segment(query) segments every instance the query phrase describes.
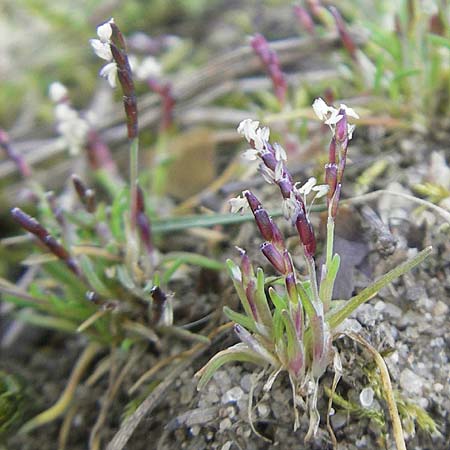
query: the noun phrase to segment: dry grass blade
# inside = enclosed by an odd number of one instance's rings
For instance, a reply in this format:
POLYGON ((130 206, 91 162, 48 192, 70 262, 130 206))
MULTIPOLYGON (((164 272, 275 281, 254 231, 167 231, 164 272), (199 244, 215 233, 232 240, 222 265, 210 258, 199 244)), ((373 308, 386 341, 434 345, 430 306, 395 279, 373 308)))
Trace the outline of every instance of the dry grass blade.
POLYGON ((388 409, 392 422, 394 438, 396 444, 397 450, 407 450, 403 434, 403 430, 397 406, 393 394, 392 386, 387 366, 384 360, 378 351, 374 347, 358 334, 350 332, 351 333, 346 333, 350 338, 364 347, 372 356, 379 370, 383 389, 388 409))

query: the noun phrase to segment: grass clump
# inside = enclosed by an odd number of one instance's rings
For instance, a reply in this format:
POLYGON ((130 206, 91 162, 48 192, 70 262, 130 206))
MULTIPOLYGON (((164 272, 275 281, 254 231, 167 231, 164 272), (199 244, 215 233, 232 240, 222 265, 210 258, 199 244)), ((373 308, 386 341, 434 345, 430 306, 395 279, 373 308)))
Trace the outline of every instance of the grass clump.
MULTIPOLYGON (((200 389, 205 385, 219 367, 228 362, 243 361, 270 368, 271 373, 263 388, 269 391, 279 372, 287 372, 291 384, 295 414, 294 431, 299 425, 297 405, 304 404, 309 416, 309 429, 305 437, 306 442, 314 437, 319 426, 320 418, 317 406, 320 379, 329 365, 340 366, 339 355, 333 343, 336 338, 346 331, 344 322, 358 306, 369 300, 381 289, 397 277, 407 272, 425 259, 431 253, 431 248, 426 249, 386 274, 355 296, 344 302, 332 301, 333 289, 339 271, 340 257, 333 249, 335 221, 338 209, 349 143, 355 127, 347 119, 359 117, 354 110, 342 104, 337 108, 328 105, 320 98, 313 103, 314 112, 331 128, 332 136, 329 148, 328 162, 325 166, 325 185, 317 185, 314 177, 302 185, 294 182, 286 164, 287 154, 280 145, 269 141, 270 130, 249 119, 242 122, 238 129, 252 147, 243 154, 246 159, 259 161, 259 172, 269 184, 278 186, 282 197, 282 209, 285 219, 296 228, 302 247, 308 275, 303 279, 299 276, 280 230, 261 203, 251 191, 244 191, 243 196, 230 200, 232 211, 240 211, 249 205, 259 231, 265 242, 260 246, 260 250, 280 276, 280 281, 275 284, 266 281, 267 277, 261 267, 255 271, 245 251, 239 248, 241 260, 239 265, 231 260, 227 262, 229 273, 244 310, 244 314, 225 308, 224 313, 235 323, 234 329, 241 342, 218 353, 198 372, 200 389), (309 215, 312 201, 326 196, 327 206, 327 230, 325 260, 318 275, 316 269, 316 239, 309 215)), ((400 429, 397 442, 403 442, 400 429)))

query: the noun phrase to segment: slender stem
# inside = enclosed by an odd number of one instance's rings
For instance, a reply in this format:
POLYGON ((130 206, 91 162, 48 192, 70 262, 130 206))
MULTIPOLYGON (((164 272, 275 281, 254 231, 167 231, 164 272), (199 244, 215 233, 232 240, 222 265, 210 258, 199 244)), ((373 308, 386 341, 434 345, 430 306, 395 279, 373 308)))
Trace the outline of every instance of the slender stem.
POLYGON ((334 221, 331 215, 328 216, 327 225, 327 232, 326 253, 326 265, 327 269, 330 266, 333 255, 334 239, 334 221))
POLYGON ((317 278, 314 259, 313 257, 306 257, 307 264, 311 285, 311 287, 315 309, 317 314, 323 316, 323 311, 322 302, 321 302, 318 289, 317 278))
POLYGON ((130 178, 130 223, 134 233, 136 226, 136 215, 137 199, 138 177, 138 163, 139 141, 136 136, 131 142, 130 147, 130 158, 129 162, 130 178))
POLYGON ((326 260, 324 266, 322 267, 322 271, 320 289, 321 298, 324 304, 325 311, 329 310, 332 294, 334 282, 330 278, 330 269, 333 257, 334 243, 334 231, 335 225, 333 217, 329 213, 327 223, 327 230, 326 253, 326 260))

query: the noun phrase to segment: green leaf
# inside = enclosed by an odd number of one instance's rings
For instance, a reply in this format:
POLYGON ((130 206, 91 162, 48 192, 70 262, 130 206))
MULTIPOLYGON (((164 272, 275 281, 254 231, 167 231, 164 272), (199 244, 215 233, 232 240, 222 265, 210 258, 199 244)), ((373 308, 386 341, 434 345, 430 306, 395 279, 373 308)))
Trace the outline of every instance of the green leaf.
POLYGON ((132 292, 136 289, 136 286, 128 271, 126 267, 122 265, 118 265, 120 266, 116 266, 117 270, 117 276, 120 283, 128 290, 132 292))
POLYGON ((384 275, 368 287, 352 298, 336 311, 333 311, 327 319, 327 321, 331 329, 335 328, 351 315, 351 313, 355 310, 362 304, 369 300, 383 288, 395 279, 411 270, 426 259, 431 253, 433 247, 428 247, 420 252, 414 257, 407 261, 406 261, 384 275))
MULTIPOLYGON (((161 279, 161 283, 165 284, 169 283, 171 279, 174 274, 184 263, 183 259, 179 259, 174 261, 172 265, 162 274, 161 279)), ((152 286, 153 288, 153 282, 152 284, 151 288, 152 286)))
POLYGON ((22 310, 18 315, 19 319, 36 326, 53 329, 66 332, 74 333, 77 328, 76 324, 68 320, 57 317, 54 317, 38 314, 30 310, 22 310))
POLYGON ((82 281, 73 273, 67 268, 67 266, 60 261, 56 261, 43 264, 43 268, 54 280, 59 281, 60 287, 64 289, 66 298, 70 297, 75 298, 81 299, 85 299, 86 291, 86 287, 82 281))
POLYGON ((262 323, 270 330, 272 325, 272 315, 268 304, 265 289, 264 271, 259 267, 257 270, 257 278, 255 299, 256 307, 258 314, 261 319, 262 323))
POLYGON ((427 39, 431 45, 445 47, 450 50, 450 39, 443 36, 438 35, 430 33, 428 34, 427 35, 427 39))
POLYGON ((300 296, 301 302, 304 310, 309 319, 311 319, 315 316, 316 312, 313 304, 311 298, 311 293, 309 287, 309 282, 299 282, 301 283, 297 283, 297 290, 300 296), (307 289, 305 287, 306 285, 307 289))
MULTIPOLYGON (((273 332, 273 337, 274 341, 278 347, 279 346, 283 344, 281 343, 284 343, 284 324, 281 312, 282 309, 277 308, 274 312, 273 317, 273 324, 272 328, 273 332)), ((278 354, 278 349, 277 352, 278 354)))
POLYGON ((336 277, 339 269, 340 263, 340 256, 336 253, 331 260, 331 262, 326 269, 327 270, 326 275, 320 286, 320 296, 324 304, 328 305, 332 297, 333 289, 336 277))
POLYGON ((267 365, 266 361, 248 348, 245 344, 239 343, 231 347, 216 354, 195 376, 201 376, 197 386, 198 391, 202 389, 212 377, 217 370, 226 363, 234 361, 245 362, 249 362, 258 365, 267 365))
POLYGON ((248 301, 246 294, 242 285, 242 275, 240 269, 232 260, 228 259, 226 262, 227 267, 235 289, 237 293, 243 307, 248 317, 253 319, 253 315, 252 310, 248 301))
POLYGON ((282 310, 281 314, 284 324, 286 330, 287 344, 287 349, 288 359, 290 360, 296 357, 300 349, 299 344, 295 330, 295 326, 289 313, 287 310, 282 310))
POLYGON ((173 261, 185 263, 213 270, 223 270, 226 266, 221 262, 207 257, 199 254, 188 252, 172 252, 167 254, 162 257, 162 262, 166 262, 173 261))
POLYGON ((229 308, 230 307, 225 306, 223 309, 224 314, 232 321, 239 324, 248 330, 258 334, 258 331, 256 326, 256 322, 251 318, 246 315, 236 312, 229 308))
POLYGON ((276 290, 270 286, 269 291, 269 295, 273 304, 274 304, 275 308, 280 312, 285 309, 287 309, 287 304, 284 298, 278 294, 276 290))
POLYGON ((129 191, 128 188, 123 188, 115 197, 112 204, 111 211, 111 215, 110 224, 112 233, 118 242, 123 242, 125 237, 124 230, 124 215, 127 210, 128 206, 129 191))
POLYGON ((99 294, 104 297, 109 298, 113 298, 113 295, 96 273, 95 268, 90 259, 87 255, 81 255, 79 259, 80 265, 83 272, 92 288, 99 294))

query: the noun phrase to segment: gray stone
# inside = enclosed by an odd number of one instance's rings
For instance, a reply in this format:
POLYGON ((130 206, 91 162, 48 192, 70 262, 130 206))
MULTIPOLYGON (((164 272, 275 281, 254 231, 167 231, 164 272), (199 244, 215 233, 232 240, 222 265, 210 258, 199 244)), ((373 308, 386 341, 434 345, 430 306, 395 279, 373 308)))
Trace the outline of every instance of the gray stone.
POLYGON ((422 393, 424 383, 422 378, 415 373, 409 369, 404 369, 400 375, 400 385, 402 389, 412 394, 421 395, 422 393))
POLYGON ((361 406, 365 408, 370 408, 373 402, 374 398, 374 392, 372 388, 370 387, 365 387, 361 392, 359 398, 361 406))
POLYGON ((224 404, 231 403, 235 403, 239 401, 243 396, 244 392, 241 387, 237 386, 235 386, 224 393, 221 398, 221 402, 224 404))

